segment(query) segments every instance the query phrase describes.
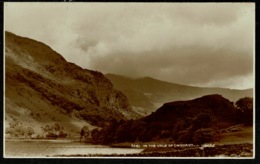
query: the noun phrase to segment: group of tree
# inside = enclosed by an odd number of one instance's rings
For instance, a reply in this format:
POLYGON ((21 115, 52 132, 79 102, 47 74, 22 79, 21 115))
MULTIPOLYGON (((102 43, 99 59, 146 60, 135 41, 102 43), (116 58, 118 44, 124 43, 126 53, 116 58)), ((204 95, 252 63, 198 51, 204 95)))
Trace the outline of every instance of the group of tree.
POLYGON ((45 133, 45 137, 48 138, 65 138, 67 137, 67 133, 64 132, 64 127, 56 123, 52 125, 44 125, 46 126, 42 128, 43 132, 45 133))
POLYGON ((80 132, 80 141, 86 141, 84 142, 88 141, 89 137, 90 139, 90 133, 91 135, 89 128, 87 126, 83 126, 80 132))
POLYGON ((241 123, 247 126, 252 126, 253 124, 253 98, 249 97, 244 97, 246 98, 242 98, 238 100, 235 104, 237 110, 236 111, 236 121, 239 123, 241 123))
POLYGON ((213 122, 210 116, 207 114, 202 113, 196 117, 191 119, 179 119, 174 125, 168 126, 158 122, 154 123, 147 123, 143 121, 120 121, 111 123, 111 125, 104 128, 100 130, 96 129, 92 130, 92 139, 94 143, 108 144, 112 143, 129 142, 145 142, 161 140, 172 140, 176 141, 180 143, 194 143, 199 144, 215 140, 218 138, 216 131, 213 125, 213 122))

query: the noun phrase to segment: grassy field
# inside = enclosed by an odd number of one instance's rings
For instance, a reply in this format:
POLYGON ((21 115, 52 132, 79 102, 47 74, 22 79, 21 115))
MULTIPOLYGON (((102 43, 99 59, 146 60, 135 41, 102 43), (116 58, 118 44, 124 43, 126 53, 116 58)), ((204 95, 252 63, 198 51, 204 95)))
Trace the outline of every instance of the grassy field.
POLYGON ((240 131, 227 133, 222 134, 221 139, 220 141, 215 144, 234 144, 249 143, 253 144, 253 127, 242 127, 244 128, 240 131))
MULTIPOLYGON (((221 134, 220 141, 212 143, 213 147, 204 147, 200 145, 187 144, 182 147, 177 144, 166 142, 161 141, 159 142, 135 143, 120 143, 109 145, 113 147, 136 148, 144 148, 144 151, 139 154, 129 154, 125 156, 152 157, 235 157, 239 158, 248 157, 253 157, 253 127, 243 127, 242 125, 240 131, 228 132, 221 134), (148 144, 148 147, 143 146, 148 144)), ((118 155, 113 155, 116 156, 118 155)))

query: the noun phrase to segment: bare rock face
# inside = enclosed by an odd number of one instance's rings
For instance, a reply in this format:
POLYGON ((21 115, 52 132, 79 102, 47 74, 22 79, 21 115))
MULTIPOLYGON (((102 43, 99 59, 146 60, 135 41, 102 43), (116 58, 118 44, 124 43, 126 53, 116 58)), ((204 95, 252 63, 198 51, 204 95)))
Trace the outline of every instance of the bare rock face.
POLYGON ((115 120, 125 120, 140 117, 132 109, 128 102, 127 97, 119 91, 115 89, 110 81, 100 72, 84 69, 72 63, 67 62, 62 56, 43 43, 27 38, 22 37, 6 32, 5 35, 5 115, 7 123, 7 128, 17 123, 25 124, 29 122, 28 126, 33 126, 33 123, 38 123, 42 125, 47 122, 61 122, 66 126, 70 126, 72 130, 74 126, 78 126, 78 122, 87 122, 96 126, 104 126, 108 121, 115 120))

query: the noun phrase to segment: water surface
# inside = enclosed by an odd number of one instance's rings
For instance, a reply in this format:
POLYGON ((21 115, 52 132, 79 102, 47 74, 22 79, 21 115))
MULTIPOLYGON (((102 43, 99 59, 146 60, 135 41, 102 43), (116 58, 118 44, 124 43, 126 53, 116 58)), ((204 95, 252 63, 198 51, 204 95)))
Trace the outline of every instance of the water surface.
POLYGON ((13 140, 11 141, 5 141, 5 157, 9 158, 28 157, 36 158, 37 157, 50 157, 62 155, 70 156, 71 155, 80 155, 78 156, 87 155, 91 155, 98 154, 102 155, 111 154, 130 154, 139 153, 144 149, 130 148, 112 148, 107 146, 101 145, 95 145, 87 144, 82 142, 78 142, 66 140, 29 140, 25 141, 17 140, 13 140))

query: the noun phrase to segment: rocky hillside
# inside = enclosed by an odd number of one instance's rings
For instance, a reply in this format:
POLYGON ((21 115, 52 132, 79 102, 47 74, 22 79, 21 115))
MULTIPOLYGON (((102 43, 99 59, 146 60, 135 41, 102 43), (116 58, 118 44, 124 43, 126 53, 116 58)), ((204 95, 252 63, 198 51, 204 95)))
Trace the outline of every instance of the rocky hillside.
POLYGON ((110 126, 101 130, 93 130, 93 142, 104 143, 137 142, 138 141, 144 142, 159 141, 170 141, 186 143, 195 143, 195 144, 217 140, 220 133, 220 130, 237 124, 239 122, 236 118, 236 109, 231 101, 219 95, 208 95, 191 100, 185 101, 178 101, 166 103, 153 113, 141 119, 117 122, 110 126))
POLYGON ((63 57, 48 46, 40 42, 31 39, 18 36, 7 31, 5 34, 5 123, 7 136, 16 137, 37 134, 44 131, 45 126, 49 127, 56 124, 69 132, 73 131, 76 132, 85 125, 90 126, 103 126, 107 122, 113 120, 125 120, 138 117, 129 104, 126 96, 122 93, 114 88, 112 83, 100 72, 84 69, 72 63, 67 62, 63 57))
POLYGON ((133 108, 144 115, 147 115, 156 110, 166 102, 184 100, 189 100, 205 95, 214 94, 218 94, 222 95, 229 100, 234 102, 243 97, 253 97, 253 90, 251 89, 244 90, 240 90, 221 88, 208 88, 196 87, 184 85, 176 84, 162 81, 148 77, 136 79, 132 79, 130 78, 112 74, 107 74, 106 77, 111 80, 115 87, 120 90, 128 97, 129 101, 133 108))

